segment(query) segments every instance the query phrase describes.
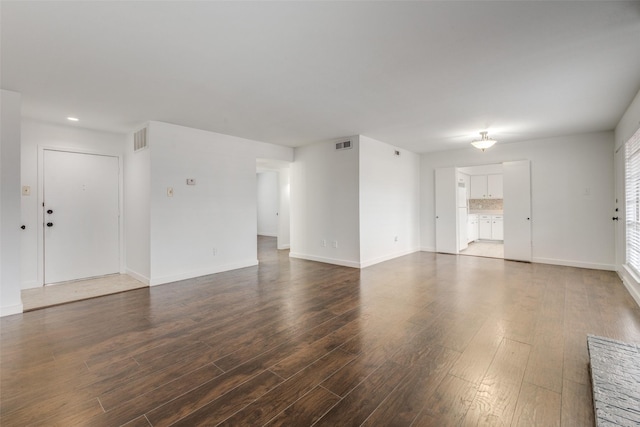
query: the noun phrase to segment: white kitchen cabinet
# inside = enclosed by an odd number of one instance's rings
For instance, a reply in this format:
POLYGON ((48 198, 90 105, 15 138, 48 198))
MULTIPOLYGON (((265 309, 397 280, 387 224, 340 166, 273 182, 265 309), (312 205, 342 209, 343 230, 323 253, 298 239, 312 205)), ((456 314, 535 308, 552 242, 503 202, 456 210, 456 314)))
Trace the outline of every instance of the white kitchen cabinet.
POLYGON ((479 239, 490 240, 492 239, 492 219, 491 215, 479 215, 478 223, 479 235, 479 239))
POLYGON ((470 178, 470 199, 503 199, 503 174, 493 174, 491 175, 472 175, 470 178))
POLYGON ((483 199, 487 198, 487 189, 488 191, 487 184, 488 184, 486 175, 472 175, 470 178, 470 199, 483 199))
POLYGON ((504 240, 503 215, 478 215, 478 235, 475 239, 488 240, 504 240))
POLYGON ((468 231, 467 235, 468 239, 468 243, 478 240, 479 236, 478 223, 478 215, 476 214, 469 214, 468 217, 468 231))
POLYGON ((492 216, 491 233, 491 240, 504 240, 504 236, 503 217, 501 216, 492 216))
POLYGON ((489 199, 503 199, 503 174, 493 174, 487 176, 487 190, 489 199))

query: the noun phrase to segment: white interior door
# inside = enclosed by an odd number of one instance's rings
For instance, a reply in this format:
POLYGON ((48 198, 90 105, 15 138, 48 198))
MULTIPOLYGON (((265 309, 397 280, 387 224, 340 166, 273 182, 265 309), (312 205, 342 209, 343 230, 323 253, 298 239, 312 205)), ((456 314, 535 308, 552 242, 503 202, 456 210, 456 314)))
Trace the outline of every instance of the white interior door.
POLYGON ((105 275, 119 272, 119 163, 117 157, 50 150, 44 150, 43 164, 44 170, 43 180, 44 208, 44 282, 47 284, 105 275))
POLYGON ((452 167, 450 168, 439 168, 435 170, 435 209, 436 219, 435 223, 436 235, 436 252, 457 254, 458 237, 457 218, 457 192, 456 169, 452 167))
POLYGON ((532 262, 532 258, 531 193, 531 185, 530 162, 526 161, 503 162, 503 182, 504 200, 503 204, 504 220, 504 259, 532 262))

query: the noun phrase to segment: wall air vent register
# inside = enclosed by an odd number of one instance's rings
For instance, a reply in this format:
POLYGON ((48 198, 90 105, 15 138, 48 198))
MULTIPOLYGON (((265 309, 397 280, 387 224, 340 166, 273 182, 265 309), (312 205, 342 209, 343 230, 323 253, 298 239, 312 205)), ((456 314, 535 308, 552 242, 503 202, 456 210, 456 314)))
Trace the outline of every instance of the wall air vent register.
POLYGON ((353 148, 350 140, 349 140, 347 141, 336 143, 336 150, 341 150, 353 148))
POLYGON ((139 151, 147 147, 147 128, 144 128, 134 133, 134 152, 139 151))

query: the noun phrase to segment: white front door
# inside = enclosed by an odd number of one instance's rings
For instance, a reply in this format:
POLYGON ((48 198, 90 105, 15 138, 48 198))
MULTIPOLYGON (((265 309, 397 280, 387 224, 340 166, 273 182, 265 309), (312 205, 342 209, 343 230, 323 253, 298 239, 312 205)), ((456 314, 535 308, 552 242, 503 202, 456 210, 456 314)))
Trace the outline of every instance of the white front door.
POLYGON ((452 167, 450 168, 440 168, 435 170, 435 207, 436 219, 435 223, 436 233, 436 252, 458 254, 457 199, 456 169, 452 167))
POLYGON ((44 238, 44 283, 47 284, 105 275, 119 272, 119 162, 117 157, 50 150, 44 150, 43 164, 44 168, 43 182, 44 238))
POLYGON ((504 200, 503 204, 504 220, 504 259, 526 261, 531 262, 532 258, 531 197, 531 186, 530 161, 523 161, 503 162, 503 182, 504 200))

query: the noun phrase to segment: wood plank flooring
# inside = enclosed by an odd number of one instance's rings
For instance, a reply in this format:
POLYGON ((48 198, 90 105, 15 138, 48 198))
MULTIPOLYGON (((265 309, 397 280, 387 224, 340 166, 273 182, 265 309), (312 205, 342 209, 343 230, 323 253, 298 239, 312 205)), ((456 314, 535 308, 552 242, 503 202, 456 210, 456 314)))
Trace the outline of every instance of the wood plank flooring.
POLYGON ((352 425, 383 426, 511 425, 587 426, 594 425, 586 343, 588 333, 640 344, 640 310, 613 272, 430 253, 416 253, 360 270, 289 258, 287 251, 276 251, 274 238, 258 238, 260 266, 52 307, 0 319, 0 425, 5 426, 41 425, 132 426, 204 425, 333 426, 352 425))

